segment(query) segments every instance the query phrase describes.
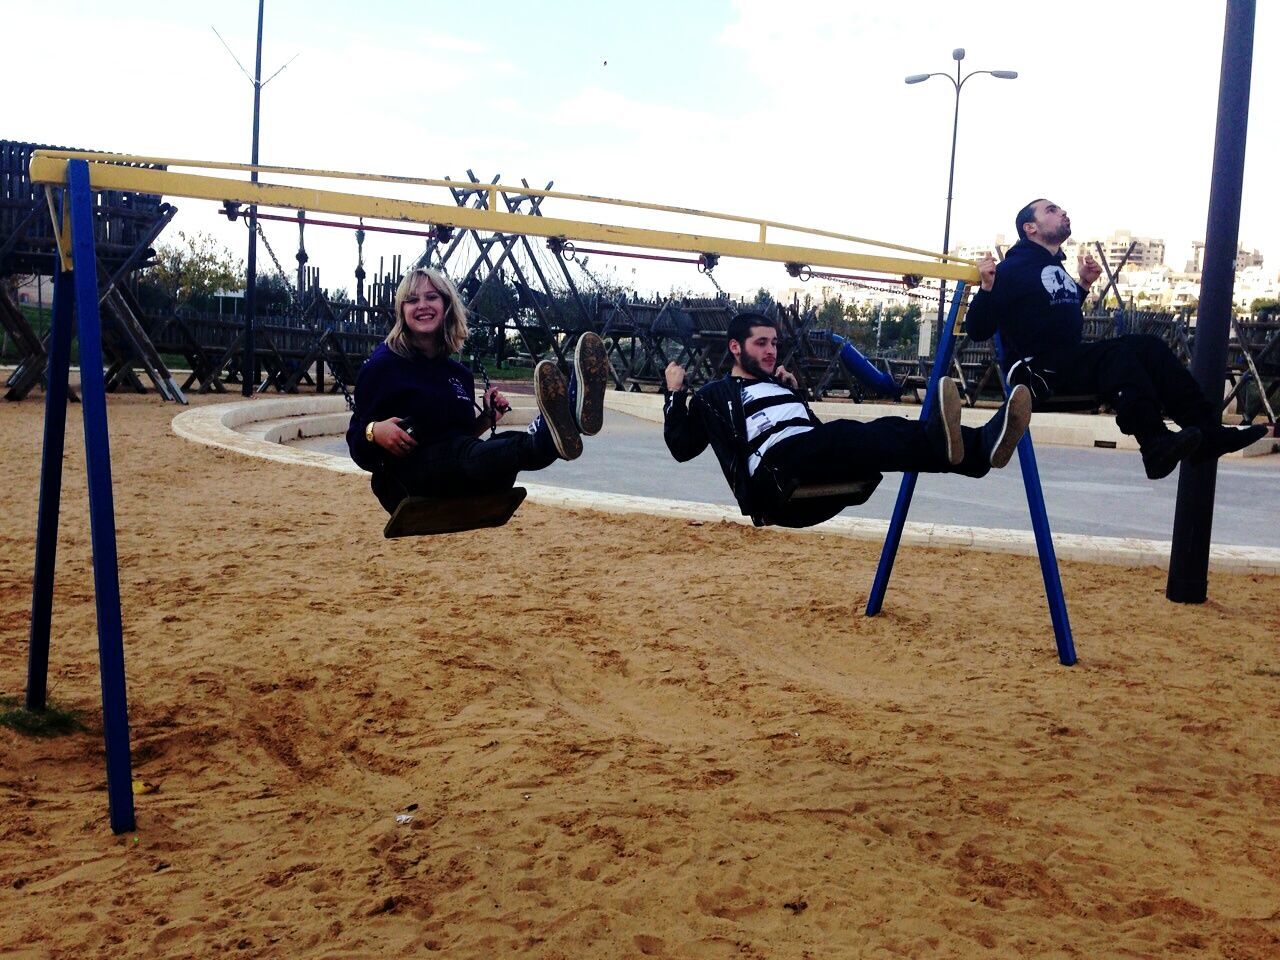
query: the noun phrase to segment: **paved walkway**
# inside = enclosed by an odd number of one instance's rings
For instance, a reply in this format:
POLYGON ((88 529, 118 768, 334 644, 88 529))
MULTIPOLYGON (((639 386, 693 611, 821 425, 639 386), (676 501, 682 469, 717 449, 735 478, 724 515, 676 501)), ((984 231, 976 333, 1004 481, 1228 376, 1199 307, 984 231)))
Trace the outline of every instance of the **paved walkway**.
MULTIPOLYGON (((656 398, 612 394, 604 432, 588 441, 583 458, 521 478, 534 500, 608 510, 639 510, 693 518, 742 520, 710 451, 686 465, 673 462, 663 445, 656 398), (642 416, 622 414, 620 406, 642 416)), ((1167 565, 1177 475, 1161 482, 1146 480, 1136 451, 1040 445, 1037 451, 1055 542, 1061 556, 1108 562, 1167 565)), ((338 431, 345 418, 339 399, 302 397, 198 408, 175 418, 175 431, 202 442, 220 442, 241 452, 356 473, 338 431), (315 413, 329 411, 301 431, 291 413, 315 413), (230 430, 222 421, 256 421, 230 430), (299 438, 298 432, 322 435, 299 438)), ((940 545, 971 545, 1008 552, 1035 553, 1021 477, 1016 462, 980 481, 954 476, 921 476, 913 503, 906 542, 940 545)), ((1219 466, 1214 529, 1214 568, 1280 572, 1280 526, 1267 519, 1280 487, 1280 456, 1224 459, 1219 466)), ((889 475, 871 500, 818 530, 881 539, 898 490, 898 475, 889 475)), ((876 416, 873 407, 838 405, 840 410, 876 416)), ((977 409, 965 413, 977 423, 989 414, 977 409)))

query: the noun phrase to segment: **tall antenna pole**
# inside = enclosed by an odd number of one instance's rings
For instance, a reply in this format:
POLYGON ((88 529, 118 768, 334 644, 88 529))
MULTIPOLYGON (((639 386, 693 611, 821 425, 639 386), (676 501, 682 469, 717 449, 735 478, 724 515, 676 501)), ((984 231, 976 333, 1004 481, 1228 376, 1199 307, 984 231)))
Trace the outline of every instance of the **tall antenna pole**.
MULTIPOLYGON (((242 396, 252 397, 256 383, 256 362, 254 345, 254 329, 256 305, 257 215, 256 205, 250 205, 248 218, 249 228, 245 306, 244 342, 242 380, 242 396)), ((253 78, 254 94, 252 133, 251 164, 256 167, 259 161, 259 134, 263 25, 265 0, 259 0, 256 49, 255 73, 253 78)), ((259 182, 256 169, 251 172, 251 182, 259 182)))

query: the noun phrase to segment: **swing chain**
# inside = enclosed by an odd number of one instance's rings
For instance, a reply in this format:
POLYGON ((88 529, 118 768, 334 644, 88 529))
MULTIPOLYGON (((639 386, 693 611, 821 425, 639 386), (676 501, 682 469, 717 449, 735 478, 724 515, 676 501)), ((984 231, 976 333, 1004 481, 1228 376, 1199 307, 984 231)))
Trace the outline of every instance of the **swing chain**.
MULTIPOLYGON (((879 284, 843 277, 822 277, 821 279, 833 281, 848 286, 873 292, 890 294, 924 302, 936 302, 939 294, 939 288, 933 285, 919 284, 914 287, 891 287, 884 284, 879 284)), ((810 274, 800 274, 799 278, 803 281, 810 279, 810 274)))
POLYGON ((484 383, 484 401, 483 405, 476 403, 473 398, 473 405, 477 407, 481 414, 489 413, 492 418, 490 425, 490 438, 496 435, 496 428, 497 420, 490 406, 490 392, 493 386, 484 365, 477 355, 473 352, 471 362, 474 372, 479 374, 484 383))
MULTIPOLYGON (((300 321, 305 319, 304 311, 298 296, 273 249, 263 229, 261 221, 255 222, 256 230, 268 253, 297 313, 300 321)), ((342 393, 349 412, 355 412, 355 401, 337 364, 322 350, 323 361, 328 365, 333 378, 342 393)), ((250 225, 246 216, 246 226, 250 225)))
POLYGON ((719 255, 711 253, 704 253, 699 256, 697 267, 698 272, 704 275, 712 284, 720 295, 725 295, 725 291, 714 277, 713 271, 718 264, 720 258, 719 255))
MULTIPOLYGON (((298 296, 266 236, 260 221, 256 221, 255 226, 259 237, 265 246, 279 276, 289 295, 291 302, 298 313, 299 319, 303 318, 303 309, 298 296)), ((246 226, 249 224, 246 219, 246 226)))

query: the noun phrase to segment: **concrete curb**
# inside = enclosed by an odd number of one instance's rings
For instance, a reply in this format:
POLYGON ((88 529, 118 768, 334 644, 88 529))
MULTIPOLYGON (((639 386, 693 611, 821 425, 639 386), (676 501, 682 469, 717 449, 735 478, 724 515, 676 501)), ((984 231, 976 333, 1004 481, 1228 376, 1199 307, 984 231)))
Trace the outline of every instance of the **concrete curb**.
MULTIPOLYGON (((260 399, 199 407, 179 413, 171 423, 175 434, 187 440, 266 460, 351 474, 365 473, 349 459, 287 446, 290 440, 344 432, 348 417, 343 398, 313 395, 276 399, 260 399)), ((612 513, 641 513, 685 521, 751 523, 734 508, 702 503, 585 491, 523 482, 532 502, 569 509, 589 509, 612 513)), ((903 544, 1036 556, 1034 535, 1027 531, 907 522, 903 536, 903 544)), ((1171 544, 1167 541, 1057 534, 1053 541, 1058 558, 1094 563, 1167 568, 1171 544)), ((1280 574, 1280 549, 1224 545, 1211 547, 1210 568, 1219 572, 1280 574)), ((882 542, 888 527, 887 521, 839 517, 796 533, 840 536, 882 542)), ((610 392, 606 401, 608 408, 651 420, 661 421, 661 397, 610 392)), ((870 405, 861 405, 869 417, 881 415, 870 405)), ((982 416, 984 411, 967 411, 982 416)))

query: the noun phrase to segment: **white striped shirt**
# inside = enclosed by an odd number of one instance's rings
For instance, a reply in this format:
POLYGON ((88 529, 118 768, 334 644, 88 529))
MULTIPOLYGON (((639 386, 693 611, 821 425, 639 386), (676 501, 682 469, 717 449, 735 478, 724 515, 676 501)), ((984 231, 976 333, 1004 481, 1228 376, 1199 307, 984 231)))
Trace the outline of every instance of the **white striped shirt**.
POLYGON ((748 471, 753 475, 765 452, 781 440, 813 429, 807 409, 793 390, 769 381, 748 381, 742 386, 742 398, 746 423, 748 450, 748 471))

